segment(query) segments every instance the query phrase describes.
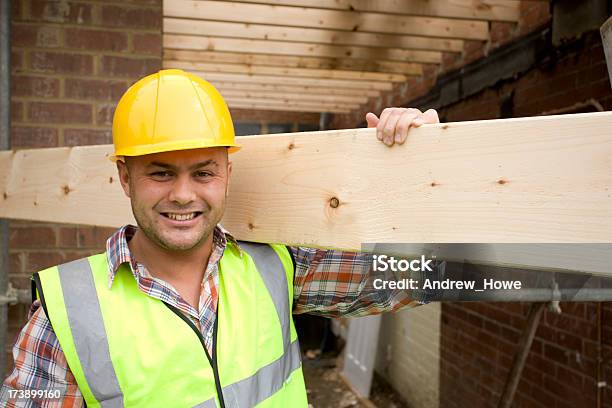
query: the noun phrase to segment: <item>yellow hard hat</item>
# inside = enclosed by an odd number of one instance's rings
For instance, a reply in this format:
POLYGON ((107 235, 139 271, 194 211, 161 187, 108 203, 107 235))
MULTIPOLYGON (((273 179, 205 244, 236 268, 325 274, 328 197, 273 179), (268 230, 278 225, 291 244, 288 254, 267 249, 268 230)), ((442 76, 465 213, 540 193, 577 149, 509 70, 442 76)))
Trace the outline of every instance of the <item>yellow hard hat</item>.
POLYGON ((112 130, 115 153, 109 158, 113 161, 120 160, 122 156, 137 156, 161 152, 212 147, 227 146, 231 154, 241 147, 235 143, 235 134, 230 114, 226 104, 219 92, 209 83, 198 76, 176 69, 168 69, 142 78, 130 87, 121 98, 115 111, 112 130))

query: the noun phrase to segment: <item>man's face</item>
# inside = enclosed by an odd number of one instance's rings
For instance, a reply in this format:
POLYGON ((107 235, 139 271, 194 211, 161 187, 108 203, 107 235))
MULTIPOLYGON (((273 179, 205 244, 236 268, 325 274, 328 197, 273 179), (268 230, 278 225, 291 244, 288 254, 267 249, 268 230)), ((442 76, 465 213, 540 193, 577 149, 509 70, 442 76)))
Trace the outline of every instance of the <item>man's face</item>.
POLYGON ((126 163, 118 162, 119 176, 126 195, 130 198, 133 213, 139 227, 148 239, 164 249, 172 251, 186 251, 201 246, 211 234, 224 213, 229 178, 232 164, 228 162, 227 147, 216 147, 159 153, 134 157, 125 157, 126 163))

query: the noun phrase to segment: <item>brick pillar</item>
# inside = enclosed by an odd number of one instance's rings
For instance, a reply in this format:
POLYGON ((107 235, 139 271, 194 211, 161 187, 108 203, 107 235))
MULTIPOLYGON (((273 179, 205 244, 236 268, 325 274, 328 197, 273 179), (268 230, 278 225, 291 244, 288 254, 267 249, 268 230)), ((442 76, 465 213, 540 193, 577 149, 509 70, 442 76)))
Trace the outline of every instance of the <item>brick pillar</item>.
MULTIPOLYGON (((22 0, 13 2, 12 31, 12 144, 14 149, 98 144, 112 143, 111 126, 114 109, 122 93, 137 79, 161 69, 161 29, 162 15, 161 0, 83 1, 53 1, 22 0)), ((103 251, 105 241, 112 229, 18 221, 12 221, 10 225, 10 280, 14 287, 26 289, 30 287, 29 278, 32 272, 60 263, 103 251)), ((12 347, 12 342, 27 318, 27 306, 21 305, 9 307, 9 352, 12 347)), ((8 361, 12 367, 12 355, 8 361)))

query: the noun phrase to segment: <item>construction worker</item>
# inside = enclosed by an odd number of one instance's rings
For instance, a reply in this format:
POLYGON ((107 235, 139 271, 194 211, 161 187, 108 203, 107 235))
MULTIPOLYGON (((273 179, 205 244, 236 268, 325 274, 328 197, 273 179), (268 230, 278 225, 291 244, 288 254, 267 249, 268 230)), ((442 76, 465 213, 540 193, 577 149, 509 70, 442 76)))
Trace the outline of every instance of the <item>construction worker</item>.
MULTIPOLYGON (((13 349, 15 368, 3 384, 0 399, 8 407, 82 407, 84 402, 90 407, 302 407, 308 406, 301 366, 301 357, 291 313, 313 313, 330 317, 374 314, 419 304, 406 291, 376 292, 364 284, 370 273, 371 259, 360 253, 238 242, 218 224, 224 212, 232 165, 227 155, 238 150, 229 111, 219 92, 200 77, 178 70, 164 70, 140 80, 127 90, 118 104, 113 121, 114 155, 122 188, 129 199, 138 226, 124 225, 107 240, 106 252, 37 272, 33 277, 35 300, 30 316, 13 349)), ((405 142, 410 127, 439 122, 436 111, 421 112, 415 109, 392 108, 384 110, 380 118, 369 112, 366 118, 369 127, 377 126, 377 138, 388 145, 405 142)))

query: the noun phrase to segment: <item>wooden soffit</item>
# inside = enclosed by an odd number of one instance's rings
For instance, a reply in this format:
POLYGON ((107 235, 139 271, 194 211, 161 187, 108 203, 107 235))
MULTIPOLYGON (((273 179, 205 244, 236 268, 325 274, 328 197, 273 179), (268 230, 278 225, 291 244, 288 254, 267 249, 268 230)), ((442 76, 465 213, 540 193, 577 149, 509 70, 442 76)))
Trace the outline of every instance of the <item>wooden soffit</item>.
POLYGON ((427 65, 440 66, 444 53, 462 53, 465 41, 489 41, 491 21, 516 23, 519 18, 519 0, 298 0, 294 1, 268 0, 217 1, 213 0, 163 0, 163 67, 179 68, 198 74, 218 88, 232 108, 344 113, 349 112, 397 84, 422 75, 427 65))

